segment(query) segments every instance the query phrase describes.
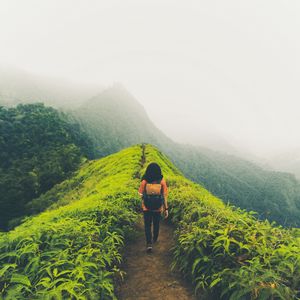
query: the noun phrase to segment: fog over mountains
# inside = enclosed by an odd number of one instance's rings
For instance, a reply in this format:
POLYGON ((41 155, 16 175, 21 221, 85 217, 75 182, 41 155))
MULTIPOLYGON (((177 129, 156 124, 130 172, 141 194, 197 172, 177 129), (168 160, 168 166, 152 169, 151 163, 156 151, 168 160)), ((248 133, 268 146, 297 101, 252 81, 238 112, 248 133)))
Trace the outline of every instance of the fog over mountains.
POLYGON ((299 1, 293 0, 286 2, 272 0, 243 2, 237 0, 199 1, 143 1, 133 0, 93 1, 45 0, 41 2, 34 0, 23 1, 12 0, 2 2, 0 13, 0 35, 2 39, 0 54, 0 63, 23 69, 38 75, 65 78, 73 82, 73 100, 83 93, 77 89, 82 83, 107 86, 120 81, 140 101, 155 124, 173 139, 182 142, 205 143, 217 148, 236 148, 240 151, 264 158, 280 155, 286 152, 297 151, 300 147, 299 89, 298 84, 300 65, 299 59, 300 9, 299 1))
POLYGON ((21 69, 4 66, 0 66, 0 104, 5 105, 13 105, 19 103, 43 102, 56 107, 60 107, 71 106, 76 107, 89 98, 100 92, 104 88, 100 85, 76 84, 66 80, 62 79, 36 75, 21 69))
MULTIPOLYGON (((121 83, 114 83, 109 86, 84 83, 80 84, 70 81, 57 78, 36 75, 24 70, 1 65, 0 70, 0 105, 9 106, 19 103, 26 103, 41 102, 54 107, 69 110, 75 110, 88 101, 92 102, 101 92, 110 87, 117 87, 124 88, 121 83)), ((225 153, 238 156, 254 162, 267 169, 273 169, 279 171, 291 172, 300 178, 300 166, 299 149, 295 148, 284 151, 278 151, 270 152, 268 156, 262 156, 240 145, 240 142, 235 139, 230 137, 216 128, 212 129, 207 126, 200 129, 197 124, 192 124, 193 121, 188 118, 184 119, 179 118, 176 127, 172 129, 173 135, 166 132, 174 141, 192 145, 204 147, 225 153), (183 133, 190 127, 189 133, 183 133)), ((177 116, 175 112, 171 120, 177 120, 177 116)), ((134 107, 141 100, 135 99, 134 107)), ((145 112, 145 107, 140 106, 144 114, 145 112)), ((160 106, 156 105, 157 111, 161 110, 160 106)), ((135 122, 135 120, 127 120, 130 122, 135 122)), ((150 113, 146 110, 148 115, 150 113)), ((156 123, 158 127, 162 128, 156 123)))
MULTIPOLYGON (((178 143, 163 132, 156 123, 151 120, 142 104, 122 85, 118 83, 106 88, 85 100, 79 97, 76 104, 67 101, 57 100, 55 105, 53 101, 47 101, 48 97, 40 92, 39 103, 42 98, 45 104, 60 107, 75 122, 79 122, 81 131, 89 138, 89 151, 93 158, 99 158, 116 152, 131 145, 142 143, 149 143, 156 146, 169 156, 172 161, 187 177, 200 184, 227 203, 228 202, 244 209, 257 211, 261 219, 267 218, 288 226, 297 226, 300 207, 300 182, 296 180, 295 175, 288 173, 272 171, 272 165, 267 161, 255 158, 251 153, 243 152, 238 148, 233 147, 230 143, 220 142, 215 136, 207 134, 208 139, 217 139, 217 143, 198 144, 191 139, 189 144, 178 143)), ((293 158, 284 157, 281 161, 287 172, 287 164, 293 165, 293 158)), ((36 103, 36 90, 32 88, 32 103, 36 103)), ((21 95, 17 102, 22 102, 21 95)), ((12 104, 16 104, 16 99, 13 99, 12 104)), ((28 103, 28 97, 23 100, 28 103)))

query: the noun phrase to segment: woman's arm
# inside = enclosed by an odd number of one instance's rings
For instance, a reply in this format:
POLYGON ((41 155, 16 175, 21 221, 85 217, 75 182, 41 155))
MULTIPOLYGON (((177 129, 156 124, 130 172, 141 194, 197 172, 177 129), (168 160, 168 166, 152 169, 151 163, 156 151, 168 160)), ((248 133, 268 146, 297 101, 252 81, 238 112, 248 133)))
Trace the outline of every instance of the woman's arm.
POLYGON ((144 179, 140 184, 140 186, 138 190, 139 195, 142 197, 144 192, 145 186, 146 181, 144 179))
POLYGON ((165 180, 163 179, 161 183, 163 188, 164 204, 164 208, 165 218, 169 217, 168 216, 168 201, 167 203, 168 195, 168 188, 165 180))
POLYGON ((147 181, 143 180, 140 185, 139 190, 138 188, 138 193, 141 198, 142 202, 141 205, 143 210, 144 205, 143 194, 145 187, 146 182, 147 181))
POLYGON ((167 196, 164 196, 164 209, 167 210, 168 209, 167 196))

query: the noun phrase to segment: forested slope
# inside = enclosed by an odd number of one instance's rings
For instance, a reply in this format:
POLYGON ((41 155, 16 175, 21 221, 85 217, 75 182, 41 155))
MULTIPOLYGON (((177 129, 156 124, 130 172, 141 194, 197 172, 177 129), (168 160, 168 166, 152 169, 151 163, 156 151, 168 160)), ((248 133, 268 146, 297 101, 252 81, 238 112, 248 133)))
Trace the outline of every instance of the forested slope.
POLYGON ((293 174, 266 170, 256 164, 240 158, 207 149, 202 149, 192 146, 178 146, 175 150, 167 149, 165 151, 188 178, 203 185, 216 196, 222 199, 225 203, 229 202, 234 205, 244 209, 256 211, 259 218, 274 221, 285 226, 300 227, 300 183, 293 174), (188 161, 185 161, 186 157, 188 161))
POLYGON ((68 177, 73 171, 77 169, 84 157, 93 157, 92 151, 93 147, 90 140, 80 129, 79 125, 74 122, 70 117, 52 108, 44 106, 43 104, 31 104, 23 105, 21 104, 15 107, 9 108, 0 107, 0 192, 1 196, 0 201, 0 229, 4 229, 8 227, 8 222, 14 218, 22 217, 26 214, 25 207, 28 202, 49 190, 57 183, 68 177))

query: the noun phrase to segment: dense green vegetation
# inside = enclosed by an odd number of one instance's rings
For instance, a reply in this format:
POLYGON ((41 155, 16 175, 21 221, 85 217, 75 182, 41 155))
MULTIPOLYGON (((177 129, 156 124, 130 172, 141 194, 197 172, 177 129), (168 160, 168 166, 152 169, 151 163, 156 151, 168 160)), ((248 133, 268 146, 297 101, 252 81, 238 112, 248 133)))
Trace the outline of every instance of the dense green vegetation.
POLYGON ((132 231, 132 225, 136 218, 135 208, 138 202, 137 187, 140 180, 136 178, 140 171, 141 146, 136 146, 100 160, 86 162, 71 180, 77 183, 77 189, 69 189, 69 179, 60 184, 57 190, 57 202, 51 208, 37 216, 30 218, 21 225, 9 232, 0 234, 0 298, 12 299, 114 299, 113 277, 123 275, 118 266, 121 259, 120 249, 124 242, 124 236, 132 231))
POLYGON ((11 219, 20 217, 24 215, 26 203, 37 197, 51 188, 57 183, 69 176, 73 171, 77 169, 84 156, 93 157, 91 141, 83 134, 78 125, 68 116, 42 104, 35 104, 23 105, 21 104, 14 108, 8 108, 0 107, 0 192, 1 196, 0 201, 0 228, 5 229, 8 223, 11 219))
POLYGON ((169 186, 170 219, 177 228, 174 252, 174 265, 188 278, 194 283, 196 292, 201 290, 212 293, 216 299, 298 299, 300 282, 300 233, 298 229, 284 229, 266 221, 259 221, 251 214, 239 209, 226 205, 204 188, 183 177, 180 171, 168 160, 166 156, 151 145, 146 145, 145 155, 146 163, 141 165, 142 146, 135 146, 96 161, 88 161, 78 170, 74 176, 58 185, 41 198, 41 209, 51 205, 46 211, 28 219, 21 225, 9 232, 0 234, 0 295, 6 299, 67 299, 114 299, 114 278, 124 276, 119 266, 124 238, 130 234, 137 216, 136 211, 140 201, 137 195, 140 177, 148 163, 154 161, 160 164, 169 186))
POLYGON ((215 299, 300 299, 300 229, 284 229, 266 221, 258 221, 251 213, 226 205, 202 187, 193 183, 181 176, 163 154, 156 151, 152 146, 147 146, 146 156, 147 162, 156 161, 161 165, 170 189, 169 201, 171 209, 171 216, 173 224, 177 226, 176 243, 174 250, 174 265, 195 284, 196 291, 206 290, 212 292, 215 299))

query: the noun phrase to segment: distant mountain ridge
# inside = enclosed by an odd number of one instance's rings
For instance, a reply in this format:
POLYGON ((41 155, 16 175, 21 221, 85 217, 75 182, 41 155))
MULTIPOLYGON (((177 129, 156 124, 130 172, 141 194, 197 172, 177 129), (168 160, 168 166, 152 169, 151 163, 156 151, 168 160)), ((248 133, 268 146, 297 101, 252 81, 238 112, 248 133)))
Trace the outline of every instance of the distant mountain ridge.
POLYGON ((135 143, 150 143, 155 145, 168 155, 174 164, 182 170, 185 176, 201 184, 218 197, 242 208, 257 211, 260 218, 267 218, 285 225, 297 226, 300 214, 300 184, 296 179, 294 175, 281 172, 266 170, 254 163, 241 158, 202 147, 181 144, 174 142, 158 129, 149 118, 144 109, 125 88, 120 85, 115 85, 89 100, 73 112, 74 117, 79 121, 86 133, 90 135, 96 147, 95 154, 99 157, 118 151, 135 143))
MULTIPOLYGON (((94 148, 94 158, 106 156, 134 144, 147 142, 157 146, 169 156, 174 164, 182 170, 187 177, 203 185, 210 191, 225 201, 249 210, 256 210, 260 217, 276 221, 284 225, 299 226, 300 206, 300 200, 299 183, 292 174, 267 170, 253 163, 238 157, 203 147, 179 144, 174 142, 158 129, 149 118, 144 108, 122 85, 118 84, 104 90, 97 95, 81 102, 79 106, 75 106, 71 103, 63 109, 73 116, 80 124, 83 131, 89 136, 94 148)), ((31 102, 36 102, 34 98, 31 102)))
POLYGON ((111 87, 106 89, 96 96, 88 100, 75 110, 69 112, 77 119, 84 129, 93 139, 96 149, 97 157, 99 157, 107 155, 134 144, 145 142, 153 143, 157 145, 169 143, 173 143, 170 139, 163 134, 150 120, 143 106, 120 84, 115 84, 111 87))

